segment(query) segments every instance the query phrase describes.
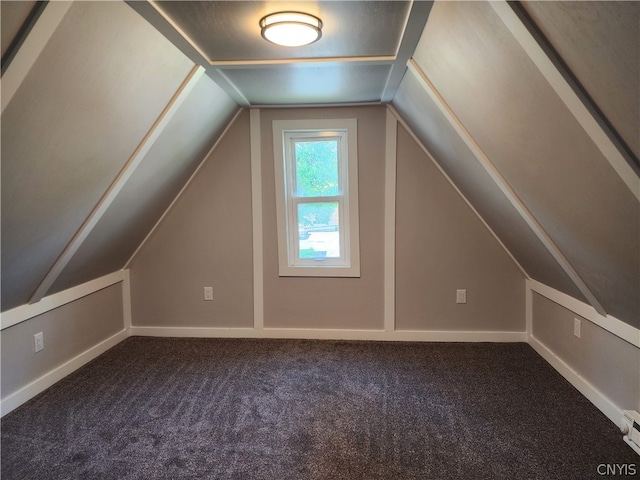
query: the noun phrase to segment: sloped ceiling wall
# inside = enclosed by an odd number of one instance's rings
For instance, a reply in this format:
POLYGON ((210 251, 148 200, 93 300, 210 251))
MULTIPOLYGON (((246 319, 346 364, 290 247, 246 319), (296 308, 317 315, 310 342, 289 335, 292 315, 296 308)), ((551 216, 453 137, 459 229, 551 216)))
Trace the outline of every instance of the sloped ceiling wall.
POLYGON ((121 2, 73 2, 2 113, 2 311, 28 303, 40 288, 39 296, 121 269, 229 121, 238 106, 208 78, 194 76, 194 64, 126 4, 121 2), (130 161, 176 96, 190 80, 190 91, 180 106, 116 197, 69 263, 60 264, 60 275, 46 276, 76 237, 129 165, 130 161), (57 279, 52 291, 47 288, 57 279))
MULTIPOLYGON (((194 64, 125 2, 73 2, 36 60, 2 113, 2 311, 122 268, 239 108, 211 79, 194 75, 194 64), (181 102, 134 169, 128 170, 132 159, 178 96, 181 102), (106 205, 104 201, 117 184, 116 196, 106 205), (106 208, 98 217, 94 215, 100 205, 106 208), (123 172, 131 176, 122 185, 123 172)), ((436 2, 393 105, 530 277, 581 300, 636 327, 640 326, 640 207, 636 196, 555 92, 488 2, 436 2)), ((639 145, 638 97, 640 4, 636 2, 525 2, 518 8, 543 35, 622 144, 636 174, 639 145)), ((33 7, 2 1, 3 50, 33 7)), ((366 99, 358 85, 355 81, 351 101, 366 99)), ((281 82, 263 82, 265 93, 281 82)))
POLYGON ((598 106, 632 152, 636 159, 640 158, 640 2, 624 1, 577 2, 573 1, 553 2, 535 2, 527 1, 522 4, 525 10, 598 106))
MULTIPOLYGON (((637 199, 557 95, 490 5, 484 2, 437 2, 432 9, 428 23, 414 55, 417 67, 407 74, 393 103, 465 194, 482 214, 531 277, 577 298, 587 298, 594 306, 634 326, 639 326, 640 258, 640 208, 637 199), (445 120, 424 87, 427 82, 431 83, 444 105, 479 147, 504 183, 497 183, 479 168, 451 123, 445 120), (503 194, 505 187, 526 211, 524 216, 509 205, 503 194), (541 229, 548 247, 541 248, 540 238, 522 218, 530 218, 541 229), (570 283, 566 271, 574 273, 570 283)), ((578 17, 563 24, 567 38, 579 38, 584 35, 601 35, 600 51, 616 50, 617 42, 607 42, 607 36, 596 30, 630 27, 637 32, 638 8, 624 14, 636 14, 635 21, 617 24, 614 20, 622 14, 613 3, 600 14, 610 16, 595 23, 582 21, 579 13, 564 9, 564 14, 578 17), (572 37, 573 29, 587 32, 572 37)), ((638 43, 626 46, 626 65, 615 74, 623 92, 618 94, 637 107, 637 81, 638 43)), ((534 5, 539 18, 553 18, 554 3, 541 2, 534 5)), ((604 81, 590 86, 594 97, 609 105, 606 95, 598 93, 609 85, 604 81)), ((565 47, 574 56, 586 55, 582 49, 565 47)), ((589 64, 585 58, 566 63, 589 64)), ((612 112, 620 110, 620 103, 611 106, 612 112)))
POLYGON ((2 12, 0 29, 1 51, 3 58, 11 46, 13 41, 17 38, 20 30, 25 24, 36 6, 37 1, 7 1, 2 2, 1 11, 2 12))

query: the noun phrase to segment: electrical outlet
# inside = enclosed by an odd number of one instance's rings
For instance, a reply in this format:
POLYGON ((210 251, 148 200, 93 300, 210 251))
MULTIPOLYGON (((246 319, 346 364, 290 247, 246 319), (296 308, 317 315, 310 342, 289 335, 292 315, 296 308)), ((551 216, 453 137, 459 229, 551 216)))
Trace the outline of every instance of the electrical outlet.
POLYGON ((204 300, 208 301, 212 301, 213 299, 213 288, 211 287, 204 287, 204 300))
POLYGON ((467 302, 466 293, 466 289, 458 289, 456 292, 456 303, 460 304, 464 304, 467 302))
POLYGON ((39 332, 39 333, 34 334, 33 338, 34 342, 34 353, 40 352, 44 347, 44 341, 43 332, 39 332))
POLYGON ((574 318, 574 333, 573 331, 575 337, 580 338, 581 336, 581 320, 576 318, 574 318))

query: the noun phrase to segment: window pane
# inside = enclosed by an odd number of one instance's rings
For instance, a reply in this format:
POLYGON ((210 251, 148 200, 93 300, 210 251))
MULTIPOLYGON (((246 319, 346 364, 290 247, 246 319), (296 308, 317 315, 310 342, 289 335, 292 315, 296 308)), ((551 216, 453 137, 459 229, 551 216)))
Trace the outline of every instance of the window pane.
POLYGON ((338 202, 330 202, 328 203, 298 203, 299 240, 299 258, 321 260, 325 258, 340 258, 340 242, 339 233, 338 202))
POLYGON ((338 170, 338 140, 324 140, 322 141, 295 141, 296 195, 300 197, 308 197, 338 195, 339 191, 338 170))

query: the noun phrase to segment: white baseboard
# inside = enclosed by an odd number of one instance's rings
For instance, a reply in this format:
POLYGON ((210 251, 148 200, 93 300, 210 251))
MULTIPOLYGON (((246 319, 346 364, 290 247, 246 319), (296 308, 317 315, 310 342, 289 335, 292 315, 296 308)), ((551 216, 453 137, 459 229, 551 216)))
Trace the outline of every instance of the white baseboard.
POLYGON ((129 336, 129 332, 125 329, 108 338, 78 355, 13 393, 2 399, 0 403, 0 416, 4 416, 21 405, 45 390, 57 382, 81 367, 124 340, 129 336))
POLYGON ((581 376, 551 350, 532 335, 529 338, 529 343, 534 349, 541 356, 579 391, 583 395, 590 401, 617 426, 619 425, 622 417, 622 409, 615 404, 599 390, 581 376))
POLYGON ((400 331, 366 330, 314 329, 265 328, 263 329, 245 328, 185 327, 147 327, 133 326, 130 330, 131 336, 180 337, 219 338, 266 338, 299 339, 354 340, 385 341, 447 342, 527 342, 526 332, 465 331, 400 331))

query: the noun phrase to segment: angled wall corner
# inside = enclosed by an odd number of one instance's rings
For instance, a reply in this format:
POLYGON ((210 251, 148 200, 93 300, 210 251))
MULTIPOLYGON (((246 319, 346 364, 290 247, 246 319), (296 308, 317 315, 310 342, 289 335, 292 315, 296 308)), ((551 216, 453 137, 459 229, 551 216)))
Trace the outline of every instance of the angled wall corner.
POLYGON ((249 112, 243 109, 218 141, 176 199, 130 262, 131 292, 133 325, 137 327, 154 326, 175 326, 198 327, 205 326, 246 328, 253 326, 251 183, 250 171, 249 112), (203 302, 203 289, 206 285, 213 287, 214 302, 203 302))
POLYGON ((56 261, 91 213, 192 67, 192 63, 124 3, 106 2, 73 2, 19 86, 2 113, 2 311, 27 303, 56 261))
MULTIPOLYGON (((566 260, 563 269, 575 270, 572 280, 595 307, 633 325, 638 326, 640 275, 640 249, 638 241, 640 205, 634 195, 552 88, 489 4, 449 2, 435 5, 414 57, 415 62, 430 80, 473 140, 478 144, 496 170, 552 243, 566 260)), ((551 283, 558 288, 563 281, 559 278, 551 283)))
POLYGON ((438 170, 437 166, 404 127, 398 129, 396 212, 396 330, 408 330, 525 331, 524 276, 519 267, 456 190, 438 170), (467 304, 456 304, 456 289, 466 289, 467 304))
POLYGON ((60 291, 124 267, 127 262, 218 139, 236 111, 238 107, 207 75, 188 79, 189 89, 173 110, 168 113, 166 123, 154 138, 149 139, 137 166, 123 184, 52 286, 49 293, 60 291))

